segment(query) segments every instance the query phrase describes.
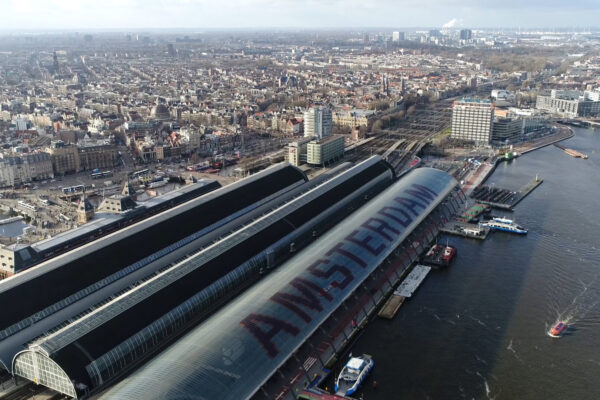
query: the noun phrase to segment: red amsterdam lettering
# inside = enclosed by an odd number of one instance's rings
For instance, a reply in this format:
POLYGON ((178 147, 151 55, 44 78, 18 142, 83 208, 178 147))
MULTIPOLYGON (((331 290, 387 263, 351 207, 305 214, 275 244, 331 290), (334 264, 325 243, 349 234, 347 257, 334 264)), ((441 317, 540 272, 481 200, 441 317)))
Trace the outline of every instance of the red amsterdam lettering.
POLYGON ((412 212, 415 216, 419 216, 419 211, 416 210, 417 207, 424 209, 427 207, 421 203, 407 198, 401 197, 396 197, 394 200, 398 203, 402 205, 407 209, 412 212))
MULTIPOLYGON (((354 279, 354 276, 350 270, 344 266, 337 264, 330 266, 325 270, 318 269, 319 264, 323 264, 324 265, 329 264, 329 260, 321 259, 314 263, 307 269, 309 273, 316 277, 320 278, 329 279, 334 273, 338 272, 344 276, 344 278, 341 282, 339 281, 335 281, 331 283, 331 286, 342 290, 354 279)), ((330 297, 326 299, 331 301, 332 297, 325 291, 330 297)))
POLYGON ((295 326, 276 318, 253 313, 240 322, 240 325, 249 331, 254 336, 270 358, 274 358, 279 354, 279 350, 272 340, 272 338, 280 332, 284 331, 293 336, 296 336, 301 330, 295 326), (258 324, 268 325, 271 327, 267 330, 263 329, 258 324))
POLYGON ((431 203, 437 197, 437 193, 430 189, 422 185, 418 184, 411 184, 414 189, 406 190, 406 193, 410 194, 422 200, 427 204, 431 203))
POLYGON ((306 312, 300 308, 300 305, 320 313, 323 309, 319 299, 315 294, 315 292, 330 302, 333 298, 326 290, 314 283, 301 278, 296 278, 289 283, 289 284, 298 290, 302 296, 297 295, 284 292, 278 292, 269 299, 287 308, 296 314, 308 324, 313 318, 306 312))
POLYGON ((331 257, 331 255, 335 253, 336 252, 346 257, 352 261, 353 261, 359 266, 363 268, 367 268, 367 263, 358 256, 343 248, 343 242, 338 242, 335 246, 326 253, 326 256, 331 257))
MULTIPOLYGON (((378 234, 389 242, 392 242, 395 235, 396 237, 400 232, 392 227, 385 221, 381 219, 377 218, 369 218, 366 222, 361 225, 363 227, 377 233, 378 234), (390 234, 386 233, 387 230, 390 234)), ((385 247, 383 244, 381 247, 385 247)))
POLYGON ((354 237, 358 234, 362 232, 358 230, 355 230, 349 235, 344 239, 347 241, 355 244, 363 248, 375 256, 377 256, 385 249, 385 245, 383 244, 375 248, 368 243, 375 237, 368 235, 361 239, 354 237))
POLYGON ((389 206, 382 209, 377 213, 389 218, 395 221, 399 224, 403 226, 404 228, 408 227, 413 220, 411 216, 401 209, 396 207, 389 207, 389 206))

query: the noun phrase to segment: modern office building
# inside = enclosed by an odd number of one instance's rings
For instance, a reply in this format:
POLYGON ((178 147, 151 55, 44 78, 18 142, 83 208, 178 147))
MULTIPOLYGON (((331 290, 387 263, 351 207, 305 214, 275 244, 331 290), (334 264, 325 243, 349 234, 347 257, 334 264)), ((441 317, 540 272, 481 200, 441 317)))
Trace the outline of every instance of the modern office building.
POLYGON ((460 30, 460 39, 463 40, 471 40, 472 38, 472 30, 468 29, 464 29, 460 30))
POLYGON ((524 127, 524 119, 518 118, 502 117, 498 117, 493 120, 492 141, 499 144, 520 142, 522 138, 524 127))
POLYGON ((451 139, 461 140, 473 142, 477 145, 486 145, 490 143, 492 136, 494 109, 494 104, 487 100, 462 99, 453 103, 452 126, 451 139))
POLYGON ((344 156, 344 136, 332 136, 322 140, 313 140, 307 144, 307 153, 306 160, 309 165, 325 165, 344 156))
POLYGON ((294 166, 298 166, 307 162, 307 149, 308 143, 312 141, 312 138, 305 138, 289 143, 285 148, 284 159, 294 166))
POLYGON ((304 113, 304 137, 315 137, 320 140, 328 137, 332 135, 333 124, 332 113, 330 109, 326 107, 312 107, 304 113))

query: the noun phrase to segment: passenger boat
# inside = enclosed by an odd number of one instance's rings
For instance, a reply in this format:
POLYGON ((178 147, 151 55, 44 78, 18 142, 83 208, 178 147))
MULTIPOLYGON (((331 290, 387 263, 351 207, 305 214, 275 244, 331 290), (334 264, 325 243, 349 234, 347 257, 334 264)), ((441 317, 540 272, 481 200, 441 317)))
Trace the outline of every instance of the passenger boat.
POLYGON ((551 337, 558 338, 563 334, 567 327, 567 325, 565 322, 559 321, 557 324, 552 327, 548 333, 551 337))
POLYGON ((371 356, 364 353, 361 357, 351 357, 340 373, 335 382, 335 391, 337 395, 348 396, 354 394, 358 389, 361 384, 366 378, 374 366, 374 362, 371 356))
POLYGON ((493 219, 484 224, 481 224, 488 227, 492 230, 504 231, 513 233, 522 234, 527 234, 527 230, 517 224, 513 221, 508 219, 502 218, 493 218, 493 219))

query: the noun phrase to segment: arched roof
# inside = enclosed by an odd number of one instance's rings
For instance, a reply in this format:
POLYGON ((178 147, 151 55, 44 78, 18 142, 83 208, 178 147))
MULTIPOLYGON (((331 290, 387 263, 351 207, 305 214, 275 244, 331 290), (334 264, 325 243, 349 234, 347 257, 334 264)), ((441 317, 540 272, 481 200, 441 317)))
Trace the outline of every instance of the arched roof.
MULTIPOLYGON (((0 282, 0 302, 12 305, 17 298, 19 306, 6 307, 0 320, 0 358, 6 363, 21 348, 17 346, 4 346, 4 340, 52 315, 105 286, 153 261, 155 253, 199 232, 205 234, 235 219, 266 202, 306 182, 306 175, 297 168, 286 164, 280 164, 248 178, 209 193, 64 254, 0 282)), ((56 321, 55 325, 59 325, 62 321, 56 321)))
POLYGON ((105 393, 102 399, 197 399, 199 395, 207 399, 238 400, 250 398, 287 359, 371 273, 446 197, 458 185, 454 179, 442 171, 431 169, 416 169, 382 193, 271 274, 127 378, 105 393))
MULTIPOLYGON (((167 340, 191 324, 198 323, 198 318, 209 311, 224 298, 236 293, 236 287, 244 287, 246 280, 255 280, 259 275, 257 264, 253 265, 254 273, 242 274, 236 272, 243 263, 256 257, 257 253, 302 229, 310 220, 310 229, 305 230, 303 241, 312 236, 313 229, 323 229, 366 202, 365 195, 375 195, 389 185, 393 178, 393 170, 377 156, 348 170, 258 219, 234 234, 179 263, 168 270, 66 327, 33 343, 31 347, 48 355, 64 369, 72 380, 94 388, 113 378, 132 364, 146 357, 167 340), (200 297, 197 303, 188 301, 205 290, 213 294, 200 297), (139 351, 135 350, 137 344, 147 342, 139 351), (227 287, 226 291, 218 291, 222 287, 227 287), (325 213, 326 217, 317 219, 325 213)), ((289 255, 289 242, 282 250, 289 255)))

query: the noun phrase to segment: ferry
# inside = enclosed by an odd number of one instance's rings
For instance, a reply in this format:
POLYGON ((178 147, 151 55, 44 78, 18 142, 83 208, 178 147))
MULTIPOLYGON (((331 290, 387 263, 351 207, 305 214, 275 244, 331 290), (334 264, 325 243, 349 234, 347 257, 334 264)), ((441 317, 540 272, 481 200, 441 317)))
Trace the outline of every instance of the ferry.
POLYGON ((528 231, 511 220, 503 218, 494 218, 485 224, 481 224, 488 227, 492 230, 504 231, 519 234, 527 234, 528 231))
POLYGON ((551 337, 558 338, 561 336, 566 329, 568 325, 564 322, 561 321, 552 327, 548 333, 551 337))
POLYGON ((492 220, 496 222, 510 224, 514 223, 512 222, 514 221, 503 217, 502 218, 498 217, 492 217, 492 220))
POLYGON ((335 389, 336 395, 348 396, 354 394, 373 368, 374 362, 371 356, 363 353, 362 357, 351 357, 349 361, 346 364, 337 378, 335 384, 335 389))

